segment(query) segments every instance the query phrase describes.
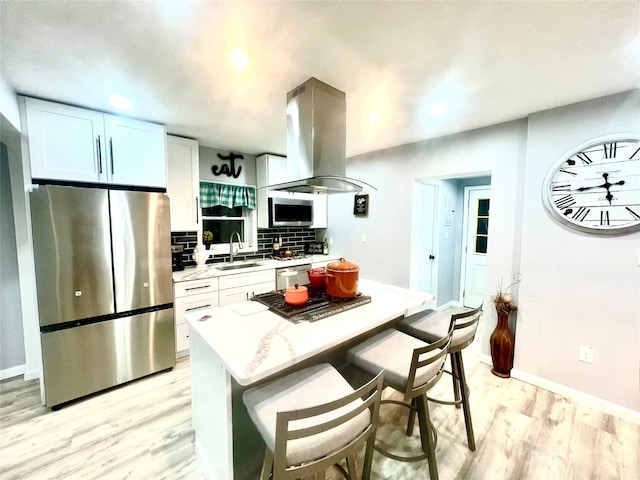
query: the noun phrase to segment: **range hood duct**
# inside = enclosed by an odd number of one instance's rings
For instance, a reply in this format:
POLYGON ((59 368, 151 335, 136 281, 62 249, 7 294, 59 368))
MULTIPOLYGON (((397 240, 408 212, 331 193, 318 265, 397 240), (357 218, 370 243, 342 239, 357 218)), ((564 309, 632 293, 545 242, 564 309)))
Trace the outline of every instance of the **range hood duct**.
POLYGON ((268 186, 270 190, 310 193, 325 193, 329 194, 361 192, 365 187, 375 188, 364 182, 345 176, 346 168, 346 94, 313 77, 287 93, 287 179, 294 179, 285 183, 268 186))

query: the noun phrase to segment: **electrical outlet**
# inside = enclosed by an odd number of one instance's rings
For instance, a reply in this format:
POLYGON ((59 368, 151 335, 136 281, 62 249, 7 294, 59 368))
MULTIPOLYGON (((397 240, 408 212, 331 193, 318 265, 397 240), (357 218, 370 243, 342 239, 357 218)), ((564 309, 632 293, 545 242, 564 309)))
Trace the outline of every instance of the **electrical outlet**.
POLYGON ((367 241, 367 236, 366 234, 362 234, 362 235, 361 239, 362 243, 366 243, 367 241))
POLYGON ((593 348, 589 346, 580 346, 579 353, 579 360, 583 362, 592 364, 593 362, 593 348))

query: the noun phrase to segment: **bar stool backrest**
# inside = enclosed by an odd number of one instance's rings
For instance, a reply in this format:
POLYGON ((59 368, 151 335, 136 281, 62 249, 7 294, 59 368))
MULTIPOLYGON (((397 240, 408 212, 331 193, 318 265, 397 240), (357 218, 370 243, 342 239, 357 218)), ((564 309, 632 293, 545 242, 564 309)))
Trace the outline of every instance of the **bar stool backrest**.
POLYGON ((355 453, 370 436, 374 436, 378 425, 379 409, 384 377, 384 372, 380 372, 376 377, 349 395, 328 403, 297 410, 278 412, 276 418, 276 432, 273 471, 273 478, 279 480, 295 479, 300 478, 323 471, 347 456, 355 453), (287 445, 289 441, 315 435, 332 429, 354 418, 366 410, 369 409, 369 422, 365 429, 343 446, 330 454, 319 459, 311 459, 302 465, 294 466, 287 466, 287 445), (341 409, 339 416, 331 416, 327 420, 299 429, 292 428, 291 422, 329 413, 341 409))
POLYGON ((438 382, 444 370, 445 361, 454 330, 455 323, 452 315, 448 332, 445 336, 434 342, 424 347, 418 348, 414 350, 405 392, 404 397, 405 403, 416 397, 423 395, 434 385, 438 382), (438 365, 437 373, 433 376, 425 383, 420 385, 416 385, 417 372, 421 369, 426 368, 434 363, 438 365))
POLYGON ((454 329, 453 338, 457 337, 455 332, 459 332, 464 329, 473 329, 472 334, 465 341, 450 348, 450 351, 458 351, 464 349, 473 342, 477 331, 478 323, 482 313, 483 302, 477 308, 460 313, 452 314, 452 321, 454 324, 454 329))

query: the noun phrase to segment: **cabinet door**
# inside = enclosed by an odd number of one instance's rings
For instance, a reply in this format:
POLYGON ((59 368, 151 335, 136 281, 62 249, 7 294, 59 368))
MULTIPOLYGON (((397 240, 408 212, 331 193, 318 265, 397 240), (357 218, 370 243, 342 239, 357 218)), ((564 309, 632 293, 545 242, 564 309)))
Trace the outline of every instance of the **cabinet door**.
POLYGON ((106 179, 106 164, 103 113, 31 98, 25 98, 29 150, 32 178, 76 181, 81 182, 100 182, 106 179))
POLYGON ((105 121, 106 148, 108 161, 107 170, 109 182, 115 184, 166 188, 166 138, 164 126, 147 122, 109 115, 104 115, 105 121))
POLYGON ((200 217, 199 212, 199 154, 197 141, 180 137, 167 135, 167 164, 168 168, 167 191, 170 198, 171 231, 195 231, 199 230, 200 217))
POLYGON ((257 206, 258 228, 269 228, 268 215, 268 205, 269 189, 263 187, 274 184, 283 183, 287 181, 286 174, 286 157, 282 157, 271 155, 262 155, 256 158, 256 166, 257 206))
POLYGON ((309 228, 327 228, 327 194, 313 194, 313 223, 309 228))

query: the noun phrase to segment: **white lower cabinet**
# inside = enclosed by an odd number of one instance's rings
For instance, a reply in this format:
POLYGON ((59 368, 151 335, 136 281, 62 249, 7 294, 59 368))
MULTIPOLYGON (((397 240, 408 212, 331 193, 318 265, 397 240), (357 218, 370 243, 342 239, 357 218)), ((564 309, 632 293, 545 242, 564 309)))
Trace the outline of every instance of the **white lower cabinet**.
POLYGON ((237 274, 219 277, 219 305, 223 306, 250 300, 253 295, 269 292, 275 289, 275 271, 272 269, 242 274, 237 274))
POLYGON ((189 350, 189 342, 190 330, 189 326, 185 321, 185 314, 191 312, 213 308, 219 306, 218 295, 218 278, 211 278, 207 279, 178 282, 174 284, 174 303, 176 335, 176 348, 177 356, 183 356, 188 354, 189 350))

